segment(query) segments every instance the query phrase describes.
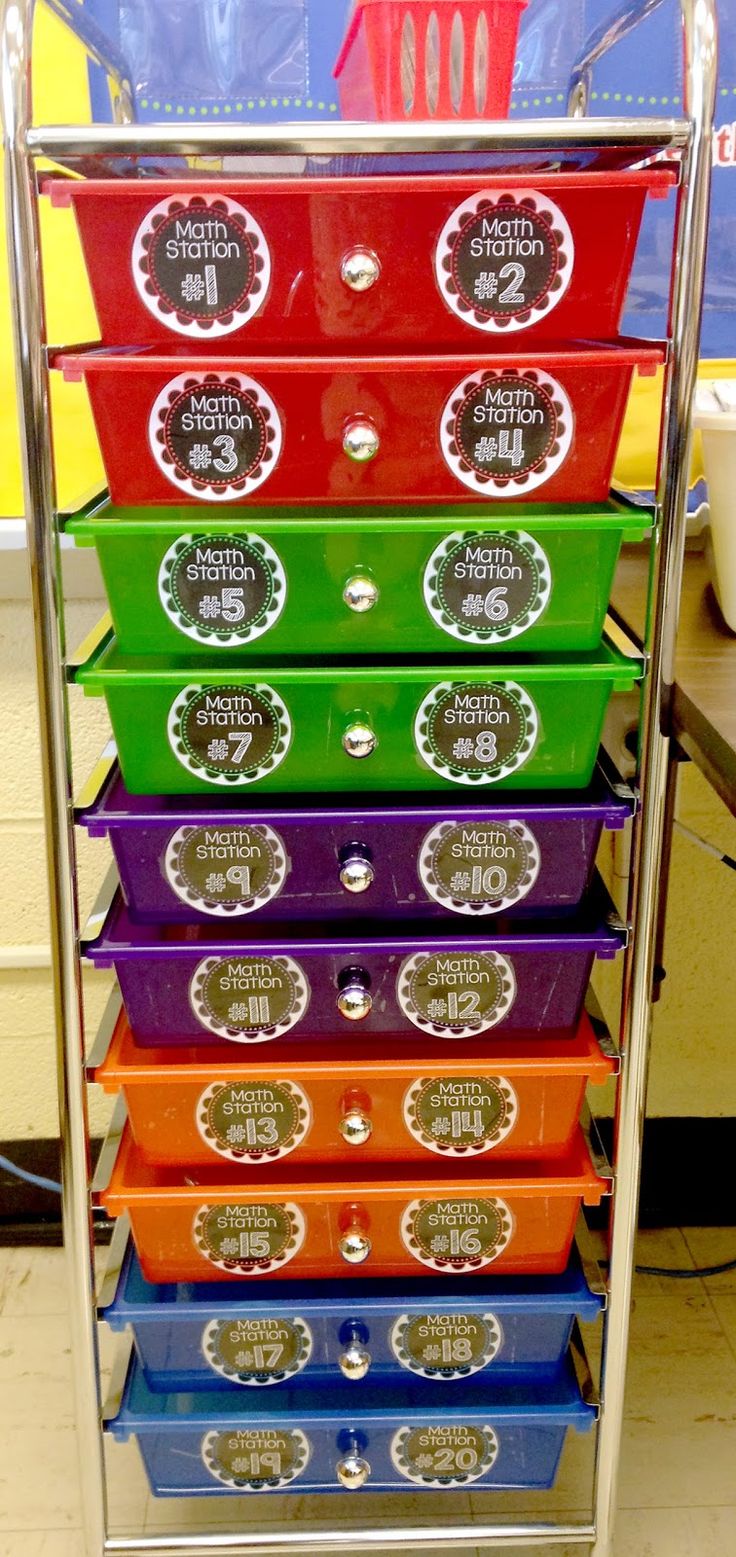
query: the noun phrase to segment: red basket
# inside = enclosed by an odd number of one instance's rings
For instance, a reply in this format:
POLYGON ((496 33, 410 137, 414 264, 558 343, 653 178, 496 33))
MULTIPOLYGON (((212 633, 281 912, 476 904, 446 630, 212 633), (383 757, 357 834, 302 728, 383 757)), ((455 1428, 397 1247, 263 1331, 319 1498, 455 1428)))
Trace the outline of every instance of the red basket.
POLYGON ((508 115, 520 17, 528 0, 357 0, 335 68, 343 117, 351 119, 388 120, 416 119, 463 120, 504 118, 508 115))

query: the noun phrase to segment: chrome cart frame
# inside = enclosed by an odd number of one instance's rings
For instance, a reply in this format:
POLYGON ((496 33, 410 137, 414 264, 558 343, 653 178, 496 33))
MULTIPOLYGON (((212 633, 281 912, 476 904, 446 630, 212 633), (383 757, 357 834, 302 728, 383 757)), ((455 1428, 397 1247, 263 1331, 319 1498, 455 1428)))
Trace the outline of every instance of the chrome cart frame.
MULTIPOLYGON (((142 126, 134 122, 133 96, 118 61, 92 36, 84 46, 114 82, 116 123, 104 126, 33 125, 31 71, 35 0, 1 0, 0 83, 5 134, 6 202, 42 741, 62 1155, 64 1234, 68 1260, 75 1389, 87 1557, 263 1554, 494 1548, 509 1546, 590 1546, 595 1557, 610 1557, 618 1480, 648 1058, 655 941, 666 793, 673 663, 686 524, 691 404, 696 377, 708 215, 717 54, 716 0, 680 0, 685 46, 685 110, 682 118, 585 119, 595 61, 660 4, 660 0, 631 2, 593 39, 572 80, 568 119, 488 123, 251 126, 216 124, 142 126), (89 169, 97 157, 127 155, 328 154, 620 146, 625 144, 678 152, 681 161, 657 493, 657 523, 653 531, 637 783, 641 801, 634 828, 628 914, 631 933, 624 968, 610 1265, 591 1520, 582 1524, 540 1521, 431 1526, 256 1529, 241 1533, 109 1534, 97 1343, 83 1019, 63 606, 53 465, 37 196, 37 159, 89 169)), ((73 21, 78 0, 50 0, 51 7, 64 21, 73 21)))

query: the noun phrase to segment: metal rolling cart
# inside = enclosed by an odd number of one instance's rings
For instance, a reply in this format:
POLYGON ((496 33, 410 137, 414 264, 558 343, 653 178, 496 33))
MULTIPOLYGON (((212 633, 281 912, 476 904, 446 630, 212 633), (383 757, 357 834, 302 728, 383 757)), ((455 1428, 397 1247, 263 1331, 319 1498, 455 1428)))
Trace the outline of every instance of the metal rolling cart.
MULTIPOLYGON (((670 704, 687 506, 691 401, 696 376, 710 185, 710 143, 717 61, 716 0, 680 0, 685 48, 685 112, 682 118, 585 119, 595 61, 662 3, 658 0, 630 4, 593 40, 572 79, 568 118, 536 121, 256 126, 219 123, 142 126, 134 122, 133 96, 117 62, 88 39, 86 46, 112 80, 117 122, 109 126, 36 126, 32 117, 31 70, 35 0, 3 0, 1 56, 9 242, 43 754, 63 1171, 63 1219, 69 1271, 72 1338, 87 1557, 152 1553, 169 1557, 217 1552, 224 1557, 246 1552, 472 1549, 479 1547, 590 1545, 596 1557, 611 1557, 621 1438, 646 1082, 670 729, 670 704), (628 912, 630 934, 624 969, 609 1275, 591 1516, 580 1523, 540 1519, 395 1527, 358 1525, 264 1527, 227 1533, 110 1534, 100 1400, 85 1075, 85 1052, 70 755, 67 662, 51 445, 49 387, 41 278, 37 176, 40 158, 69 169, 114 177, 114 158, 125 159, 129 171, 138 157, 209 157, 238 153, 306 155, 587 148, 623 146, 677 154, 682 168, 674 235, 669 351, 665 377, 655 525, 652 530, 648 621, 641 646, 644 657, 637 784, 640 803, 634 826, 628 912)), ((70 21, 76 8, 66 0, 53 0, 53 10, 70 21)))

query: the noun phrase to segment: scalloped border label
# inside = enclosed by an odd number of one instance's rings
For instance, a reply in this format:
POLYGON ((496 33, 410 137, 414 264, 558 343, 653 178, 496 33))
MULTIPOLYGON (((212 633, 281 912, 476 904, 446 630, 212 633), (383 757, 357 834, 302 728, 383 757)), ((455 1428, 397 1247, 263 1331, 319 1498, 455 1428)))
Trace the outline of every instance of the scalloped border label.
POLYGON ((448 818, 436 824, 423 840, 419 853, 418 868, 420 879, 428 895, 451 912, 476 917, 501 913, 524 899, 536 883, 541 865, 541 851, 536 837, 521 819, 495 820, 461 823, 448 818), (438 854, 445 846, 455 851, 456 867, 448 882, 438 870, 438 854), (513 856, 516 875, 513 885, 509 886, 508 873, 502 861, 508 860, 509 854, 513 856))
POLYGON ((132 275, 137 294, 149 312, 171 332, 202 340, 221 338, 241 328, 263 308, 271 281, 271 260, 268 244, 260 225, 246 208, 218 191, 186 198, 179 194, 167 197, 148 210, 135 233, 131 254, 132 275), (179 252, 165 256, 171 263, 180 262, 179 296, 168 293, 164 279, 158 272, 156 262, 160 243, 175 247, 179 252), (228 299, 224 304, 218 295, 224 279, 223 271, 237 267, 236 286, 228 285, 228 299))
POLYGON ((288 1155, 306 1140, 312 1124, 312 1110, 309 1098, 297 1083, 291 1080, 251 1081, 246 1076, 236 1082, 213 1081, 197 1098, 195 1115, 198 1132, 205 1145, 214 1153, 233 1162, 270 1163, 288 1155))
POLYGON ((254 1428, 239 1430, 212 1430, 204 1435, 201 1442, 201 1458, 209 1474, 223 1485, 243 1493, 276 1491, 292 1482, 304 1473, 311 1455, 311 1445, 306 1435, 298 1428, 254 1428), (277 1457, 281 1466, 285 1446, 289 1451, 291 1462, 286 1470, 276 1469, 266 1463, 266 1456, 277 1457), (224 1440, 229 1440, 227 1448, 232 1459, 231 1468, 223 1463, 224 1440), (254 1466, 270 1471, 268 1475, 254 1474, 254 1466))
POLYGON ((420 758, 440 776, 453 782, 473 786, 500 782, 524 766, 532 755, 539 734, 539 714, 528 690, 517 682, 495 679, 484 682, 437 682, 424 697, 415 716, 414 739, 420 758), (453 697, 456 703, 452 713, 458 718, 457 742, 449 753, 443 752, 437 742, 435 721, 451 703, 453 697), (512 719, 517 723, 516 737, 510 741, 505 739, 506 728, 513 730, 512 719), (506 749, 498 750, 499 737, 506 749))
POLYGON ((404 1095, 402 1109, 404 1124, 413 1138, 426 1149, 444 1157, 469 1158, 487 1153, 509 1138, 518 1123, 519 1109, 518 1098, 511 1082, 503 1076, 478 1075, 474 1076, 441 1076, 419 1077, 412 1082, 404 1095), (430 1124, 423 1115, 423 1106, 429 1089, 435 1089, 435 1096, 429 1100, 430 1124), (493 1108, 493 1122, 485 1120, 482 1113, 493 1108))
POLYGON ((552 589, 552 574, 548 556, 533 536, 521 530, 502 532, 453 532, 441 540, 427 561, 423 581, 423 595, 430 618, 448 635, 466 642, 497 646, 526 633, 539 619, 548 607, 552 589), (467 592, 463 596, 459 620, 456 609, 448 600, 446 590, 448 571, 463 568, 461 578, 467 592), (523 596, 511 612, 507 596, 520 578, 524 581, 525 572, 527 581, 523 596))
POLYGON ((493 1362, 501 1349, 504 1338, 500 1320, 492 1312, 463 1314, 441 1310, 435 1313, 399 1315, 392 1326, 389 1342, 392 1353, 401 1367, 418 1375, 440 1382, 466 1378, 483 1370, 493 1362), (467 1335, 475 1333, 476 1345, 467 1335), (415 1333, 421 1328, 425 1334, 415 1333))
POLYGON ((574 270, 575 249, 572 231, 560 207, 539 190, 526 188, 510 190, 483 190, 461 202, 446 221, 435 250, 435 274, 443 300, 456 315, 473 328, 490 333, 513 333, 531 327, 547 317, 567 293, 574 270), (474 274, 472 296, 465 273, 468 262, 474 274), (469 246, 469 255, 462 253, 469 246))
POLYGON ((173 754, 183 767, 200 781, 228 788, 239 787, 256 782, 275 771, 287 755, 292 739, 292 725, 286 705, 278 693, 268 684, 256 682, 252 684, 224 684, 188 683, 176 695, 170 709, 167 722, 167 737, 173 754), (202 755, 192 743, 188 727, 189 716, 198 718, 210 712, 213 738, 202 755), (249 726, 264 725, 264 717, 271 725, 271 737, 267 749, 255 764, 248 760, 250 752, 249 726), (210 701, 211 708, 196 709, 195 705, 200 697, 210 701), (222 697, 228 697, 228 707, 221 706, 222 697), (223 767, 214 767, 215 761, 224 763, 223 767), (224 714, 232 715, 230 719, 222 719, 224 714))
POLYGON ((466 1273, 482 1269, 495 1262, 508 1247, 514 1235, 515 1223, 510 1207, 499 1197, 453 1194, 449 1190, 445 1197, 428 1200, 415 1199, 406 1206, 401 1217, 400 1235, 405 1248, 416 1261, 438 1272, 466 1273))
POLYGON ((255 912, 280 894, 288 873, 288 858, 283 840, 273 829, 263 823, 242 825, 217 823, 199 826, 185 825, 172 834, 167 843, 164 859, 164 873, 172 891, 190 909, 218 918, 235 918, 255 912), (200 881, 193 880, 188 856, 192 849, 202 849, 209 874, 200 881), (253 891, 253 867, 249 862, 257 850, 259 880, 253 891), (228 898, 217 896, 229 890, 238 894, 228 898), (266 862, 264 876, 261 858, 264 853, 266 862))
POLYGON ((396 985, 397 1001, 405 1016, 417 1027, 436 1036, 458 1039, 474 1037, 498 1025, 508 1016, 515 1002, 517 990, 516 977, 511 961, 492 949, 481 952, 440 948, 433 953, 421 952, 404 959, 399 969, 396 985), (421 1008, 417 995, 417 981, 429 968, 439 994, 428 1001, 426 1011, 421 1008), (479 995, 473 991, 472 985, 480 986, 488 982, 491 1000, 483 1010, 479 995), (457 965, 445 969, 444 962, 457 965))
POLYGON ((404 1479, 419 1485, 441 1488, 459 1487, 477 1481, 492 1468, 498 1456, 500 1446, 497 1433, 491 1425, 443 1423, 434 1426, 403 1426, 394 1433, 390 1446, 391 1459, 395 1468, 404 1479))
POLYGON ((192 1239, 197 1252, 216 1268, 234 1276, 247 1276, 267 1274, 288 1264, 301 1249, 306 1235, 306 1222, 303 1212, 295 1203, 248 1203, 227 1202, 201 1205, 196 1211, 192 1227, 192 1239))
POLYGON ((299 1316, 250 1319, 244 1314, 223 1320, 212 1320, 205 1326, 201 1341, 202 1355, 212 1371, 235 1385, 246 1387, 266 1387, 283 1382, 297 1375, 309 1364, 313 1351, 313 1337, 309 1325, 299 1316), (232 1360, 223 1354, 223 1339, 227 1331, 232 1360), (287 1363, 281 1364, 285 1343, 289 1353, 287 1363))
POLYGON ((199 961, 190 979, 189 1002, 196 1019, 201 1026, 223 1040, 239 1043, 258 1043, 269 1042, 291 1030, 306 1015, 311 995, 307 974, 295 960, 285 955, 260 956, 239 954, 235 948, 230 956, 210 956, 199 961), (278 998, 284 1008, 275 1020, 271 1014, 269 990, 277 988, 287 991, 278 998), (234 998, 226 1013, 221 1014, 212 997, 217 993, 218 998, 223 991, 234 998), (219 978, 219 984, 213 985, 214 978, 219 978), (227 988, 221 982, 227 979, 227 988))
POLYGON ((242 373, 210 371, 206 372, 184 372, 167 382, 155 399, 148 420, 148 445, 161 472, 172 486, 203 502, 235 502, 249 496, 269 478, 279 461, 283 440, 281 420, 273 399, 258 382, 242 373), (253 446, 242 469, 236 441, 248 422, 253 446), (184 432, 198 438, 184 458, 178 442, 184 432))
POLYGON ((571 403, 565 390, 550 374, 538 368, 500 368, 486 368, 462 380, 450 394, 441 415, 440 436, 442 455, 449 470, 464 486, 490 499, 515 499, 545 485, 564 463, 572 445, 574 421, 571 403), (477 439, 471 450, 464 445, 463 421, 469 414, 477 439), (536 448, 525 443, 525 430, 528 439, 533 432, 536 448))
POLYGON ((158 575, 158 595, 165 613, 179 633, 212 649, 238 646, 255 641, 274 626, 282 614, 287 599, 287 579, 281 560, 268 542, 255 533, 232 533, 226 534, 183 534, 174 541, 163 556, 158 575), (182 567, 198 570, 210 592, 201 596, 195 611, 181 598, 179 572, 182 567), (244 600, 259 574, 264 596, 250 610, 244 600), (212 552, 221 554, 212 561, 212 552))

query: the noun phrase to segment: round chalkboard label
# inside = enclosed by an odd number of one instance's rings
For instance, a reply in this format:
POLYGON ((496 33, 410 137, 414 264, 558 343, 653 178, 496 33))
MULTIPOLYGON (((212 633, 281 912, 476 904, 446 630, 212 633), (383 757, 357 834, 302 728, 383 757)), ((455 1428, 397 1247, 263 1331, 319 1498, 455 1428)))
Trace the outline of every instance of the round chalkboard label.
POLYGON ((176 696, 170 710, 167 730, 169 743, 178 761, 198 779, 223 787, 237 787, 256 782, 274 771, 286 757, 291 739, 291 723, 286 706, 276 691, 265 683, 251 685, 223 684, 215 685, 187 684, 176 696))
POLYGON ((257 534, 180 535, 164 555, 159 572, 158 593, 165 613, 180 633, 210 648, 226 648, 254 641, 275 625, 282 613, 286 600, 286 577, 280 560, 270 545, 257 534))
POLYGON ((186 372, 169 381, 157 396, 149 417, 149 445, 160 470, 173 486, 203 501, 235 501, 247 497, 267 480, 279 458, 282 442, 281 422, 275 404, 260 384, 243 374, 212 372, 186 372))
POLYGON ((312 1117, 310 1102, 303 1090, 293 1081, 257 1081, 243 1080, 235 1082, 213 1082, 201 1093, 196 1105, 196 1121, 200 1136, 211 1151, 234 1162, 270 1162, 286 1156, 304 1141, 311 1127, 312 1117))
POLYGON ((425 602, 431 618, 449 635, 467 642, 498 645, 524 634, 539 620, 549 604, 552 584, 551 570, 546 554, 533 537, 523 531, 482 533, 453 532, 436 547, 429 559, 425 570, 423 588, 425 602))
POLYGON ((390 1449, 392 1462, 399 1473, 407 1480, 416 1484, 441 1488, 462 1486, 476 1481, 491 1469, 498 1455, 499 1445, 496 1433, 490 1425, 481 1426, 450 1423, 443 1423, 437 1426, 419 1427, 403 1426, 393 1436, 390 1449))
POLYGON ((271 267, 269 249, 261 227, 243 206, 219 193, 198 194, 189 198, 178 195, 164 199, 147 212, 135 235, 132 250, 132 273, 137 293, 149 312, 174 333, 200 339, 217 339, 241 328, 264 304, 270 281, 271 267))
POLYGON ((202 1338, 202 1353, 210 1368, 233 1384, 258 1387, 279 1383, 300 1373, 310 1360, 313 1349, 313 1338, 309 1325, 301 1317, 283 1318, 279 1316, 251 1318, 241 1316, 220 1320, 213 1320, 205 1327, 202 1338))
POLYGON ((447 467, 468 488, 489 498, 513 498, 543 486, 562 466, 571 448, 574 418, 568 396, 556 380, 540 369, 485 369, 463 380, 451 394, 442 413, 440 442, 447 467))
POLYGON ((178 898, 190 908, 216 917, 233 918, 254 912, 277 896, 282 889, 287 873, 287 856, 283 842, 276 832, 264 824, 250 825, 223 825, 216 823, 199 827, 183 826, 172 835, 167 845, 164 861, 166 879, 178 898))
POLYGON ((448 818, 440 822, 426 835, 421 847, 418 864, 420 879, 430 897, 452 912, 480 916, 501 912, 524 899, 532 889, 538 877, 541 861, 539 846, 531 830, 520 820, 459 823, 448 818))
POLYGON ((180 900, 193 909, 217 917, 236 917, 256 911, 279 894, 285 881, 288 865, 285 847, 279 835, 265 824, 249 825, 223 825, 217 823, 199 827, 183 826, 169 838, 164 859, 164 869, 167 881, 180 900))
POLYGON ((265 1042, 284 1035, 304 1017, 309 1003, 310 988, 302 967, 288 956, 266 956, 240 955, 236 948, 229 957, 206 957, 197 966, 190 981, 189 998, 196 1019, 206 1029, 224 1040, 247 1043, 265 1042))
POLYGON ((503 1343, 503 1335, 500 1323, 492 1313, 460 1313, 439 1311, 434 1313, 400 1315, 393 1325, 390 1335, 390 1344, 393 1355, 402 1367, 419 1375, 439 1381, 467 1377, 482 1370, 495 1359, 503 1343))
POLYGON ((429 1150, 443 1156, 466 1157, 483 1154, 498 1146, 512 1134, 518 1119, 518 1100, 512 1084, 502 1076, 437 1076, 419 1078, 411 1084, 404 1097, 403 1114, 405 1124, 413 1138, 429 1150))
POLYGON ((417 1261, 435 1270, 459 1273, 478 1270, 496 1261, 510 1243, 514 1230, 513 1218, 509 1207, 499 1198, 449 1196, 429 1201, 414 1200, 407 1205, 401 1220, 401 1237, 406 1248, 417 1261))
POLYGON ((202 1440, 201 1451, 204 1464, 211 1476, 224 1485, 242 1492, 266 1492, 278 1490, 302 1475, 307 1466, 311 1451, 309 1441, 301 1429, 257 1428, 207 1432, 202 1440))
POLYGON ((403 961, 397 979, 397 1000, 404 1013, 415 1026, 439 1036, 465 1038, 480 1034, 497 1025, 509 1015, 516 997, 516 981, 513 967, 509 959, 494 951, 476 952, 469 950, 439 950, 431 954, 417 952, 403 961))
POLYGON ((463 201, 450 216, 441 234, 435 254, 435 271, 441 294, 452 311, 474 328, 491 333, 522 330, 538 323, 551 313, 569 288, 574 266, 574 243, 570 228, 559 206, 532 188, 513 191, 483 191, 463 201))
POLYGON ((537 710, 526 688, 513 681, 490 680, 476 683, 437 683, 423 699, 415 720, 415 742, 421 759, 442 777, 457 783, 476 786, 500 781, 524 766, 535 748, 539 726, 537 710))
POLYGON ((298 1253, 304 1241, 306 1226, 303 1214, 296 1204, 225 1203, 200 1207, 195 1216, 192 1233, 195 1247, 213 1266, 234 1275, 264 1274, 284 1266, 298 1253))

